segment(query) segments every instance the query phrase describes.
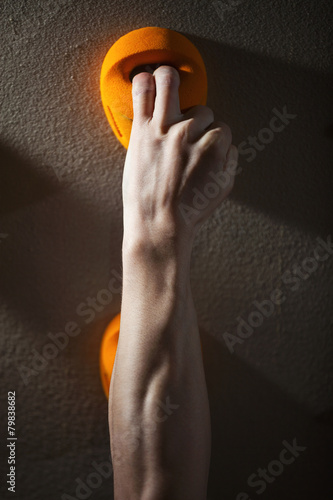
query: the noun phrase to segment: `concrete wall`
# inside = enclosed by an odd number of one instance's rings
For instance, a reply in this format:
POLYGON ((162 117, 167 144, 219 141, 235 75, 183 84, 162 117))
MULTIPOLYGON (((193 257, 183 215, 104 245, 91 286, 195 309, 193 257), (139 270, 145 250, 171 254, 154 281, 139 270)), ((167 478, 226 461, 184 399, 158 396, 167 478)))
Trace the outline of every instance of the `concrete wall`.
MULTIPOLYGON (((332 498, 328 452, 332 437, 332 246, 316 255, 325 260, 313 259, 319 237, 325 242, 332 240, 332 132, 330 91, 332 84, 331 44, 332 9, 330 1, 294 0, 149 1, 63 0, 2 0, 1 5, 1 62, 0 243, 1 406, 6 411, 7 391, 16 390, 17 460, 17 500, 75 498, 112 499, 112 478, 99 481, 92 463, 108 460, 109 448, 106 402, 99 379, 98 355, 103 328, 120 309, 120 295, 115 292, 112 302, 91 317, 80 314, 88 297, 94 298, 121 269, 122 214, 121 183, 125 151, 112 134, 104 115, 99 94, 99 73, 106 51, 120 36, 136 28, 155 25, 177 30, 188 36, 200 49, 208 70, 209 102, 217 118, 230 124, 235 144, 241 146, 240 164, 243 170, 237 177, 233 196, 207 221, 195 243, 192 266, 192 281, 201 332, 212 417, 213 445, 208 500, 233 499, 242 491, 252 499, 287 500, 332 498), (36 371, 29 372, 50 339, 47 334, 63 332, 70 322, 76 322, 81 331, 67 346, 36 371), (292 440, 305 449, 282 472, 277 463, 272 463, 292 440), (284 298, 267 317, 251 314, 258 309, 254 301, 268 300, 277 287, 284 298), (271 471, 265 491, 247 484, 248 476, 269 465, 271 471), (284 109, 291 116, 278 133, 261 130, 283 123, 270 120, 284 109), (77 480, 103 482, 97 489, 76 491, 77 480), (240 319, 262 324, 242 329, 243 339, 236 332, 240 319), (234 346, 226 345, 226 332, 233 335, 234 346), (260 138, 256 147, 248 145, 251 137, 260 138)), ((7 473, 6 416, 1 419, 1 482, 7 473)), ((2 498, 15 498, 5 487, 2 498)))

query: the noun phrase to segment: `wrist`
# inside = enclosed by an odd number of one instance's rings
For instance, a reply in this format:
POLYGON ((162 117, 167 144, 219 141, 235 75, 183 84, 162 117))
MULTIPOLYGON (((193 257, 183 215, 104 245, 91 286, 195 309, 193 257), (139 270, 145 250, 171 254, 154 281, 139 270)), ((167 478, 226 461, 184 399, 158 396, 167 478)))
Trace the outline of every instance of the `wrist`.
POLYGON ((124 206, 124 226, 123 249, 140 249, 145 252, 153 252, 166 257, 175 255, 180 256, 190 256, 193 243, 194 237, 189 228, 184 227, 170 211, 155 208, 153 215, 150 213, 152 210, 145 212, 141 209, 132 207, 130 209, 124 206))
POLYGON ((181 236, 181 232, 173 228, 161 229, 155 227, 151 228, 149 226, 137 224, 130 227, 124 225, 124 230, 122 248, 123 260, 135 258, 136 261, 148 261, 153 265, 163 264, 174 260, 185 266, 190 262, 192 247, 192 239, 181 236))
POLYGON ((177 238, 164 236, 163 238, 156 237, 152 238, 148 235, 144 233, 133 232, 129 235, 125 230, 123 240, 122 254, 123 264, 123 280, 133 283, 138 282, 143 284, 156 281, 167 282, 173 288, 188 286, 190 277, 190 267, 191 245, 184 246, 179 244, 177 238))

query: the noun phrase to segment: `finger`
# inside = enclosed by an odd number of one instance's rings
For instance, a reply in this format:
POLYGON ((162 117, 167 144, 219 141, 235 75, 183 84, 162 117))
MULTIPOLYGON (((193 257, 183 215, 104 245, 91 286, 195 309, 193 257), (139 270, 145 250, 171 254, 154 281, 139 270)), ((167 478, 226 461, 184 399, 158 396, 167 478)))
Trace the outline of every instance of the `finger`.
POLYGON ((141 123, 145 121, 153 116, 155 96, 156 91, 155 88, 155 80, 153 75, 147 72, 143 72, 134 76, 132 83, 133 114, 133 122, 137 122, 141 123))
POLYGON ((212 110, 208 107, 203 105, 198 105, 191 108, 183 115, 183 118, 180 123, 184 123, 187 128, 187 135, 189 142, 193 142, 197 140, 204 132, 214 121, 214 114, 212 110))
POLYGON ((212 146, 218 147, 220 149, 221 153, 226 159, 227 153, 231 144, 232 140, 232 136, 231 131, 228 125, 222 122, 216 121, 205 131, 203 136, 198 140, 198 145, 204 149, 207 149, 212 146))
POLYGON ((180 108, 179 97, 179 93, 180 77, 178 72, 174 67, 164 65, 157 68, 154 72, 156 91, 155 105, 153 119, 162 128, 171 124, 178 120, 182 115, 180 108))

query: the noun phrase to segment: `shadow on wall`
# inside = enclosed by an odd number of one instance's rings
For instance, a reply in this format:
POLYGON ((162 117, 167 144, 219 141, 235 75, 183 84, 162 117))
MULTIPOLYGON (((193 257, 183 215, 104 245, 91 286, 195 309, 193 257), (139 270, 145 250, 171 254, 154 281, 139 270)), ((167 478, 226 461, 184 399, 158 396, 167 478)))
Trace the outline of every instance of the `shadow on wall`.
POLYGON ((56 178, 46 176, 44 172, 37 172, 33 165, 28 161, 22 159, 8 147, 0 145, 0 165, 1 163, 0 178, 1 195, 0 202, 0 216, 5 215, 48 197, 60 189, 60 185, 56 178))
POLYGON ((324 500, 331 498, 328 492, 331 491, 329 463, 330 441, 333 437, 332 428, 327 419, 323 422, 312 417, 305 408, 295 403, 277 387, 236 356, 231 356, 225 347, 220 344, 201 328, 200 330, 203 347, 205 371, 211 411, 212 431, 212 450, 208 491, 209 500, 227 499, 240 500, 262 498, 273 500, 317 499, 324 500), (288 451, 282 454, 285 463, 281 465, 280 454, 285 447, 288 451), (268 479, 261 475, 259 468, 266 469, 268 479), (242 491, 250 496, 237 497, 242 491))
POLYGON ((184 33, 198 48, 205 61, 208 77, 208 105, 215 112, 215 119, 224 121, 230 125, 233 133, 233 143, 239 147, 242 172, 236 178, 232 197, 265 213, 272 217, 304 230, 324 236, 332 232, 333 195, 333 171, 331 167, 332 149, 332 122, 333 100, 331 96, 333 76, 300 68, 266 57, 249 53, 189 34, 184 33), (280 114, 285 116, 281 119, 273 119, 280 114))
MULTIPOLYGON (((69 189, 58 181, 51 169, 48 175, 29 160, 22 157, 6 146, 0 145, 0 184, 1 188, 0 207, 1 226, 0 233, 7 236, 1 247, 1 256, 0 265, 1 273, 0 296, 18 311, 18 316, 26 319, 33 324, 33 335, 40 331, 44 337, 46 329, 61 329, 70 320, 81 320, 76 314, 76 307, 89 295, 95 296, 98 291, 105 288, 112 275, 112 270, 121 270, 121 234, 117 229, 117 221, 112 219, 108 207, 95 208, 92 200, 86 199, 74 188, 69 189), (119 257, 112 259, 112 252, 119 248, 119 257), (111 262, 114 267, 109 269, 111 262)), ((120 295, 117 300, 113 300, 110 308, 118 313, 120 295)), ((108 312, 106 306, 104 313, 99 314, 99 319, 108 312)), ((85 324, 82 316, 81 321, 85 324)))

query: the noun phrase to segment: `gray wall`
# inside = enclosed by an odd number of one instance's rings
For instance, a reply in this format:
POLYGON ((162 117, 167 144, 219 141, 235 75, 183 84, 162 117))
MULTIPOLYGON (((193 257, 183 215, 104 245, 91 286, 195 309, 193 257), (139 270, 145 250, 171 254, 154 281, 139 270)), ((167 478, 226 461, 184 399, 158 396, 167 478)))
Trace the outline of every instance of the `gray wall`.
MULTIPOLYGON (((201 331, 212 418, 213 443, 208 500, 235 499, 239 492, 270 500, 332 499, 328 453, 332 438, 332 252, 322 261, 312 259, 320 236, 325 242, 332 237, 332 163, 328 162, 332 141, 331 61, 332 9, 329 0, 249 1, 158 0, 154 1, 58 0, 1 1, 1 78, 0 247, 1 407, 6 410, 7 391, 16 390, 17 422, 17 500, 75 498, 76 478, 99 482, 92 463, 109 460, 107 403, 100 385, 98 360, 100 341, 105 325, 120 309, 120 294, 115 292, 111 303, 92 315, 81 315, 88 297, 94 298, 121 269, 122 214, 121 183, 125 151, 110 131, 100 102, 99 73, 106 51, 120 36, 136 28, 155 25, 174 29, 188 36, 200 49, 208 69, 209 101, 217 118, 230 124, 236 146, 242 144, 241 167, 232 196, 204 225, 195 243, 192 265, 192 283, 201 331), (255 302, 267 300, 277 287, 285 300, 255 327, 229 351, 224 333, 237 334, 238 317, 254 320, 255 302), (262 493, 246 481, 260 467, 280 471, 275 461, 284 447, 295 440, 304 449, 262 493), (48 333, 63 332, 70 322, 76 322, 81 331, 66 346, 44 365, 36 366, 37 355, 51 342, 48 333), (262 132, 283 107, 294 116, 279 133, 262 132), (267 143, 249 153, 248 137, 258 135, 267 143), (296 264, 312 272, 297 271, 296 264), (295 272, 304 273, 295 280, 295 272)), ((106 479, 85 498, 104 500, 112 498, 112 478, 106 479)), ((1 419, 1 482, 7 473, 6 418, 1 419)), ((6 490, 1 498, 15 497, 6 490)))

